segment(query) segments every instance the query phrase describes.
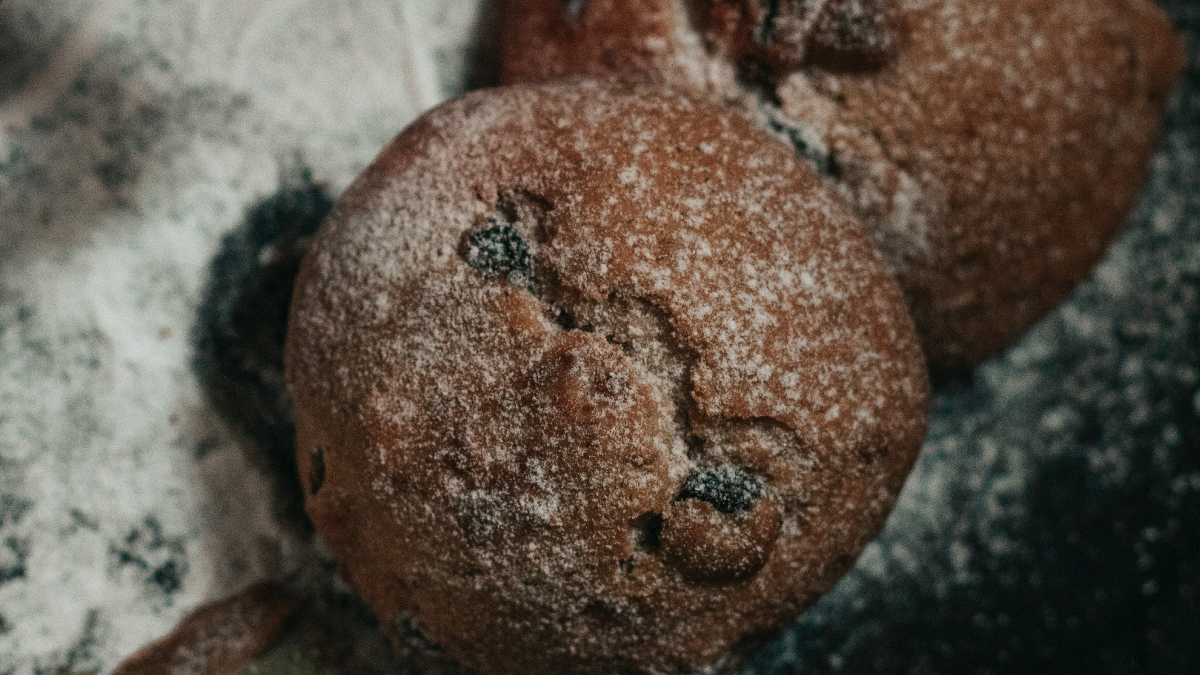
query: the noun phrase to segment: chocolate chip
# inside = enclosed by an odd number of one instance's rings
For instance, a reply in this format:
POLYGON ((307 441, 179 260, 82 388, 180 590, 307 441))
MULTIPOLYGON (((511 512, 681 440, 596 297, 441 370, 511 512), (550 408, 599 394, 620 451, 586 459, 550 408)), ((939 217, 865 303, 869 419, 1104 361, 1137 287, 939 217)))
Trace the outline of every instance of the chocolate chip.
POLYGON ((490 278, 506 276, 509 282, 532 290, 533 282, 532 259, 529 246, 519 231, 510 223, 492 220, 486 227, 470 233, 466 240, 463 256, 468 265, 490 278))
POLYGON ((749 510, 753 503, 762 496, 762 484, 759 478, 732 464, 724 464, 719 466, 692 473, 688 478, 680 495, 680 499, 696 499, 707 502, 723 513, 740 513, 749 510))

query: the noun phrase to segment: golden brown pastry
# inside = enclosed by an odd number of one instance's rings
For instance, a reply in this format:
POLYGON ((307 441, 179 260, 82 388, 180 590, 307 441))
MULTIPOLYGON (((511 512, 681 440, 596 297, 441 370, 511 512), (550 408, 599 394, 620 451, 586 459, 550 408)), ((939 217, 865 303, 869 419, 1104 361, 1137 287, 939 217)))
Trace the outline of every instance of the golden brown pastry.
POLYGON ((491 674, 683 673, 728 666, 763 634, 790 622, 840 577, 882 525, 923 440, 928 390, 924 364, 901 293, 872 243, 808 164, 743 119, 679 97, 590 86, 548 85, 484 91, 444 105, 423 116, 390 144, 339 200, 314 240, 297 281, 286 349, 286 372, 296 405, 298 457, 309 513, 348 577, 397 641, 413 626, 473 672, 491 674))
POLYGON ((1000 351, 1068 295, 1104 252, 1140 192, 1167 95, 1184 62, 1180 43, 1165 15, 1145 0, 581 0, 508 0, 501 77, 507 83, 545 81, 567 76, 596 76, 669 86, 698 97, 730 103, 807 157, 868 227, 902 284, 932 367, 941 370, 965 369, 1000 351))

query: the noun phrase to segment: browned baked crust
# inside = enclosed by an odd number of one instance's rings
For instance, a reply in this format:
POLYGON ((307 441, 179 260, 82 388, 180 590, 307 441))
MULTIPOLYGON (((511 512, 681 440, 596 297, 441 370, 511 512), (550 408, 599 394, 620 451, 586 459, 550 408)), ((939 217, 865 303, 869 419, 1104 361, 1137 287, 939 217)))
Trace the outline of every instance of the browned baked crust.
POLYGON ((1001 350, 1058 303, 1084 278, 1120 227, 1142 186, 1167 95, 1184 62, 1181 44, 1164 15, 1147 0, 593 0, 584 1, 577 17, 566 17, 561 0, 508 0, 501 76, 507 84, 582 75, 664 84, 709 99, 731 102, 814 160, 871 230, 905 290, 932 367, 964 369, 1001 350))
POLYGON ((414 625, 470 669, 482 673, 681 673, 730 662, 752 637, 791 621, 844 573, 887 515, 923 440, 928 386, 920 351, 899 290, 874 246, 807 165, 744 120, 680 97, 553 84, 479 92, 430 111, 397 138, 345 193, 316 237, 297 281, 286 350, 287 377, 296 402, 298 462, 308 493, 307 509, 347 575, 393 636, 414 625))
POLYGON ((115 669, 111 675, 231 675, 247 662, 269 650, 280 637, 288 620, 296 611, 298 603, 284 588, 270 583, 258 583, 230 598, 203 606, 188 617, 170 634, 138 651, 115 669))

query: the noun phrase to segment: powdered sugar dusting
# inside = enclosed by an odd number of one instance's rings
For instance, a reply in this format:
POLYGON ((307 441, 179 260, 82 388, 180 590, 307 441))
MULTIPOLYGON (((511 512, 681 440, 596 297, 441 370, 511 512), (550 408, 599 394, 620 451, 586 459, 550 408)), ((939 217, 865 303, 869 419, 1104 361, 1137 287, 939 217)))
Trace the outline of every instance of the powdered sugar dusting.
POLYGON ((904 287, 931 361, 937 368, 966 368, 997 352, 1068 294, 1094 264, 1133 204, 1165 99, 1179 66, 1179 47, 1162 15, 1149 3, 1081 0, 1046 5, 1038 0, 943 0, 794 2, 676 1, 595 3, 590 24, 566 33, 538 25, 551 0, 519 0, 510 16, 505 71, 507 81, 539 81, 567 75, 589 75, 660 84, 738 109, 817 166, 871 232, 904 287), (669 36, 665 48, 642 51, 639 40, 658 42, 669 36), (606 44, 607 37, 624 29, 620 43, 606 44))
POLYGON ((289 335, 289 378, 298 404, 301 462, 317 448, 323 457, 325 484, 310 500, 309 511, 366 598, 388 623, 411 614, 418 626, 469 666, 503 673, 568 659, 577 668, 604 669, 611 659, 657 668, 697 667, 721 658, 744 634, 776 626, 854 555, 887 510, 921 438, 927 384, 903 304, 877 253, 809 170, 788 152, 743 121, 676 98, 578 85, 489 91, 437 108, 399 137, 342 199, 317 239, 299 283, 289 335), (672 506, 690 472, 725 462, 743 464, 767 481, 749 540, 703 534, 707 519, 689 520, 672 506), (679 552, 679 542, 702 542, 728 559, 711 566, 679 552), (689 573, 747 575, 739 587, 707 587, 689 582, 689 573), (609 620, 581 610, 598 603, 625 620, 609 620), (389 296, 390 316, 374 312, 380 294, 389 296), (386 539, 406 542, 403 555, 383 544, 386 539), (490 258, 473 254, 487 237, 490 258), (641 596, 660 598, 636 610, 641 596))

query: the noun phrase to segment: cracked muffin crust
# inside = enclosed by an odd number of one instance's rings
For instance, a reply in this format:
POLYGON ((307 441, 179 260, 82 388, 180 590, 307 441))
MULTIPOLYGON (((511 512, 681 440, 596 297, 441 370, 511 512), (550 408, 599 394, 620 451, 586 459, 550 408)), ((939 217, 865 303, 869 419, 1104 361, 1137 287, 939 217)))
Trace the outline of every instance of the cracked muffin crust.
POLYGON ((486 91, 437 107, 403 132, 344 194, 315 238, 297 281, 286 350, 287 377, 296 402, 297 450, 310 515, 350 580, 399 643, 416 629, 474 673, 717 673, 771 631, 791 621, 839 578, 882 525, 924 438, 928 389, 924 363, 899 289, 870 240, 807 164, 743 119, 681 97, 585 85, 545 85, 486 91))
POLYGON ((814 164, 872 233, 904 289, 931 365, 938 370, 967 369, 1003 349, 1071 292, 1103 254, 1141 190, 1165 101, 1183 63, 1182 46, 1165 16, 1147 0, 592 0, 565 4, 560 0, 507 0, 501 78, 506 84, 585 76, 667 86, 704 99, 731 104, 814 164))

